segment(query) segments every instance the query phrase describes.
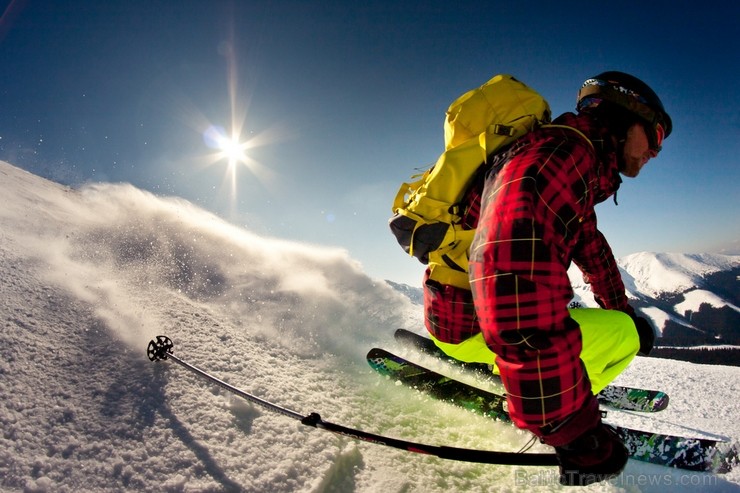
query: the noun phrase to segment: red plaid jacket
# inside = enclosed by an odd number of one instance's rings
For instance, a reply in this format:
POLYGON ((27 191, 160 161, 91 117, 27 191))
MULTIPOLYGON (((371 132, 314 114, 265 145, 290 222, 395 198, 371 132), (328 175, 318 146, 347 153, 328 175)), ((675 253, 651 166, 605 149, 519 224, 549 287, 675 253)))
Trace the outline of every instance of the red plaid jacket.
POLYGON ((576 128, 590 139, 594 147, 572 129, 547 127, 525 136, 503 157, 507 162, 498 174, 490 174, 483 185, 472 188, 466 200, 469 207, 463 222, 469 227, 478 227, 471 250, 470 267, 471 292, 425 280, 425 317, 428 330, 443 342, 457 343, 482 331, 489 347, 497 356, 497 362, 508 396, 511 416, 517 426, 537 432, 544 425, 564 418, 581 408, 590 393, 590 383, 580 361, 581 341, 579 326, 569 316, 567 308, 573 294, 567 273, 571 260, 580 267, 601 307, 634 313, 627 303, 624 287, 610 247, 597 228, 594 206, 616 192, 621 182, 614 152, 604 130, 596 127, 590 117, 567 113, 554 122, 576 128))

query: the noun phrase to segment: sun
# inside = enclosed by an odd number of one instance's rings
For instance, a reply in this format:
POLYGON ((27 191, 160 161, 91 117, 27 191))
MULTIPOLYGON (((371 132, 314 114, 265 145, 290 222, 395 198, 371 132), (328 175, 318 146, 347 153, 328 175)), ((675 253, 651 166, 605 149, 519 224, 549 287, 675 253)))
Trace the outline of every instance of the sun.
POLYGON ((203 139, 206 145, 215 151, 207 157, 210 163, 221 163, 226 162, 226 169, 224 179, 228 183, 231 190, 232 200, 236 200, 236 192, 237 174, 238 168, 243 167, 253 172, 257 170, 256 161, 248 156, 247 149, 254 146, 250 140, 243 140, 240 129, 238 128, 229 133, 222 126, 210 124, 203 133, 203 139))
POLYGON ((258 131, 249 129, 259 122, 250 121, 248 126, 247 114, 253 95, 248 91, 240 97, 238 89, 236 62, 236 52, 233 41, 224 41, 219 47, 219 53, 226 59, 229 113, 221 115, 221 120, 213 120, 193 105, 188 120, 190 127, 200 133, 204 143, 211 150, 207 154, 199 156, 195 159, 199 166, 206 167, 226 164, 223 180, 223 189, 229 189, 229 196, 232 207, 237 205, 237 185, 242 179, 239 172, 244 171, 266 189, 273 188, 277 180, 277 173, 259 160, 256 148, 276 143, 294 137, 283 125, 275 124, 258 131))
POLYGON ((238 132, 234 132, 229 136, 222 127, 210 126, 205 133, 205 138, 207 145, 217 151, 214 160, 219 161, 226 160, 230 169, 235 167, 240 164, 247 164, 249 160, 245 150, 250 147, 249 142, 245 141, 241 141, 241 137, 238 132))
POLYGON ((234 165, 238 162, 243 162, 246 160, 246 156, 245 152, 246 144, 239 142, 238 137, 233 136, 229 139, 223 139, 219 146, 222 152, 229 163, 230 166, 234 165))

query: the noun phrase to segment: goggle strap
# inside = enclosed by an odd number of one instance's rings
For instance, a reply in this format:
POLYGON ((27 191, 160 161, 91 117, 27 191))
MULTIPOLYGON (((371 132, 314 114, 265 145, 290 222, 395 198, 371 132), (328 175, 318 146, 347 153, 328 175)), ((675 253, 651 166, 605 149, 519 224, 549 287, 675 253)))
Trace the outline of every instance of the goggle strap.
POLYGON ((578 100, 591 96, 598 96, 603 99, 619 105, 636 114, 653 128, 646 132, 650 146, 658 152, 662 149, 662 141, 665 136, 665 130, 659 119, 659 115, 651 108, 637 100, 633 97, 621 91, 612 85, 607 85, 589 84, 581 88, 578 95, 578 100))
POLYGON ((601 96, 606 100, 622 106, 635 113, 652 125, 658 123, 658 114, 647 105, 638 101, 633 97, 622 92, 612 85, 605 85, 589 84, 581 88, 578 95, 578 100, 588 96, 597 95, 601 96))

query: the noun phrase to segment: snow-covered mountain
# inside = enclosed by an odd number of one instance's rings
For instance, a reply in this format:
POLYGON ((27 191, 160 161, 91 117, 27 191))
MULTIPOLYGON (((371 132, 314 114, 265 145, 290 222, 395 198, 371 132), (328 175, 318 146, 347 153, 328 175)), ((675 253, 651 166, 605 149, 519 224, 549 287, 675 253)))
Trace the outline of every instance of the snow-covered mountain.
MULTIPOLYGON (((662 337, 657 344, 672 346, 679 345, 723 344, 740 345, 740 255, 656 253, 643 252, 620 258, 618 262, 628 294, 635 308, 651 320, 662 337)), ((576 292, 576 299, 587 306, 595 306, 589 287, 584 283, 578 268, 572 267, 569 273, 576 292)))
MULTIPOLYGON (((370 279, 344 250, 315 247, 256 236, 184 201, 154 196, 128 185, 95 184, 75 190, 44 180, 0 161, 0 492, 220 492, 417 492, 560 491, 553 468, 520 468, 453 462, 341 438, 247 403, 170 362, 151 363, 146 357, 146 345, 155 335, 166 334, 175 342, 175 355, 250 393, 305 414, 320 412, 323 419, 377 433, 433 444, 518 451, 530 438, 513 428, 425 398, 382 379, 368 369, 363 356, 374 344, 395 348, 391 334, 394 327, 419 328, 422 318, 417 306, 383 282, 370 279)), ((617 382, 666 390, 671 396, 670 408, 654 416, 610 412, 611 420, 629 426, 691 436, 740 438, 740 369, 638 357, 617 382)), ((740 491, 740 468, 724 475, 694 474, 632 461, 615 481, 591 486, 588 491, 740 491)), ((532 452, 549 450, 537 443, 532 452)))

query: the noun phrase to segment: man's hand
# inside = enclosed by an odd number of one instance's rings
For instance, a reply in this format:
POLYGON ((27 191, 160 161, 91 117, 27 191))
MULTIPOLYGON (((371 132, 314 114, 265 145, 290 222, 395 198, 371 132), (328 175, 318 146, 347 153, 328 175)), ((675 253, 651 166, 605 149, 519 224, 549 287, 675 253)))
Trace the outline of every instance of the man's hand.
POLYGON ((650 352, 652 350, 655 339, 655 333, 653 327, 647 319, 639 316, 632 317, 633 318, 640 341, 640 347, 638 355, 647 356, 650 352))

